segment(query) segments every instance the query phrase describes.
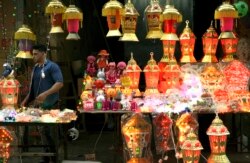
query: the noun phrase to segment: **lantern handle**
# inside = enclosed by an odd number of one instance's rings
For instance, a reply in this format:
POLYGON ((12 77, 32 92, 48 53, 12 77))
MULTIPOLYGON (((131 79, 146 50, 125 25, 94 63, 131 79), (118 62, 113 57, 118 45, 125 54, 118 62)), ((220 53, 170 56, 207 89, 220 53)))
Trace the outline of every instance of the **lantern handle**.
POLYGON ((189 20, 187 20, 185 21, 186 25, 186 28, 190 27, 189 26, 189 20))

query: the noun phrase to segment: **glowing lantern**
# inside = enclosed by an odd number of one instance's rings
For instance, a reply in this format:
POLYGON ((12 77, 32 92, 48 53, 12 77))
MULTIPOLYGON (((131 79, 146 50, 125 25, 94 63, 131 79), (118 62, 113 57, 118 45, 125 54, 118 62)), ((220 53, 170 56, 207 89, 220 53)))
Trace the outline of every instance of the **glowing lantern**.
POLYGON ((207 131, 207 134, 209 137, 211 151, 211 155, 209 157, 207 162, 210 163, 221 162, 225 163, 229 163, 230 162, 225 152, 226 152, 227 135, 229 135, 230 134, 228 130, 223 124, 222 120, 220 119, 218 115, 217 114, 215 118, 212 122, 207 131))
POLYGON ((245 90, 241 90, 239 91, 235 91, 231 93, 230 97, 232 101, 235 100, 236 100, 238 108, 235 109, 239 109, 236 111, 246 112, 250 112, 250 92, 245 90))
POLYGON ((65 38, 68 40, 79 40, 80 38, 79 34, 78 36, 79 24, 79 22, 80 20, 82 25, 83 15, 75 5, 69 5, 69 7, 68 7, 63 15, 63 20, 66 20, 68 32, 69 32, 68 36, 65 38))
POLYGON ((161 16, 162 10, 158 0, 151 0, 150 3, 145 10, 146 17, 147 21, 147 26, 148 32, 146 38, 147 39, 159 39, 161 38, 163 33, 162 32, 161 27, 162 23, 161 21, 162 17, 161 16))
POLYGON ((36 40, 36 37, 29 27, 26 25, 22 25, 15 33, 14 39, 17 40, 18 40, 18 45, 19 51, 16 57, 19 58, 30 59, 34 57, 31 55, 32 43, 32 42, 36 40))
POLYGON ((108 26, 109 30, 106 36, 109 37, 117 36, 121 36, 121 34, 119 30, 121 23, 121 17, 123 5, 119 2, 116 0, 110 0, 109 2, 105 3, 102 9, 102 16, 106 16, 107 18, 108 26))
POLYGON ((228 2, 223 2, 223 4, 218 7, 215 11, 214 19, 220 19, 220 25, 221 33, 219 37, 219 38, 221 41, 223 51, 224 55, 223 57, 223 61, 227 62, 232 61, 237 49, 238 39, 235 33, 233 32, 234 28, 234 19, 238 18, 238 13, 235 7, 228 2))
POLYGON ((176 62, 175 56, 174 56, 176 41, 180 40, 176 34, 176 24, 182 21, 182 16, 177 9, 174 8, 174 6, 168 4, 165 6, 165 10, 163 12, 163 32, 164 32, 161 38, 161 39, 163 42, 163 58, 162 56, 161 62, 176 62))
POLYGON ((213 29, 212 21, 211 24, 209 28, 208 28, 206 32, 203 36, 202 39, 203 47, 204 57, 202 58, 202 62, 218 62, 218 61, 216 57, 216 53, 218 42, 218 35, 214 28, 213 29))
POLYGON ((159 75, 160 69, 153 57, 153 52, 150 53, 151 58, 148 62, 143 71, 144 71, 146 84, 146 89, 145 93, 146 95, 149 94, 159 93, 157 87, 158 87, 159 75))
POLYGON ((186 163, 199 163, 201 151, 203 148, 195 133, 191 131, 187 136, 187 139, 184 141, 182 146, 181 146, 183 158, 183 162, 186 163))
POLYGON ((140 115, 138 114, 133 114, 122 127, 122 132, 127 150, 126 151, 129 157, 127 163, 150 163, 150 160, 146 159, 148 158, 147 153, 149 156, 150 152, 150 145, 152 128, 150 124, 140 115))
POLYGON ((2 103, 2 108, 15 108, 17 106, 18 98, 20 83, 15 79, 13 75, 9 75, 9 76, 5 78, 0 81, 0 91, 2 103))
POLYGON ((62 14, 65 12, 66 8, 59 0, 51 0, 49 4, 48 3, 48 7, 47 5, 45 11, 46 14, 50 14, 52 29, 51 27, 50 33, 62 33, 64 32, 62 28, 61 29, 62 21, 62 14))
POLYGON ((2 163, 7 163, 8 161, 9 156, 10 158, 10 144, 13 140, 13 136, 11 134, 6 128, 2 127, 0 127, 0 161, 2 161, 2 163))
POLYGON ((131 88, 134 92, 135 90, 136 95, 140 96, 140 92, 138 88, 140 76, 141 69, 137 64, 133 57, 133 53, 131 53, 131 57, 130 60, 129 60, 125 71, 130 80, 130 90, 131 88))
POLYGON ((139 41, 135 33, 136 29, 137 21, 139 14, 132 3, 131 4, 131 0, 128 0, 127 4, 125 4, 125 7, 123 11, 122 18, 122 22, 123 36, 118 40, 121 41, 139 41))
POLYGON ((181 35, 180 36, 180 40, 181 50, 182 56, 180 61, 183 62, 196 62, 196 59, 194 57, 193 51, 194 53, 195 40, 196 38, 194 34, 190 28, 188 24, 190 23, 188 22, 190 21, 186 20, 186 26, 183 31, 181 35))

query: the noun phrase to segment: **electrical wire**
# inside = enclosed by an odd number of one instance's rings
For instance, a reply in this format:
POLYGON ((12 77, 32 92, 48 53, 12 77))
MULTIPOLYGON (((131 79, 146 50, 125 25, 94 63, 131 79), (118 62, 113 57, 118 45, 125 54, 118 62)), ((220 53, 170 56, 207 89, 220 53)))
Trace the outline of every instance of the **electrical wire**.
MULTIPOLYGON (((175 152, 175 154, 177 154, 177 150, 174 138, 173 129, 172 130, 173 125, 170 129, 171 129, 171 137, 173 144, 175 152)), ((175 162, 179 163, 178 158, 176 158, 177 161, 175 162)))
POLYGON ((94 154, 97 144, 99 141, 101 137, 105 126, 107 122, 108 121, 105 121, 101 130, 99 134, 97 139, 96 140, 94 145, 93 152, 94 154))

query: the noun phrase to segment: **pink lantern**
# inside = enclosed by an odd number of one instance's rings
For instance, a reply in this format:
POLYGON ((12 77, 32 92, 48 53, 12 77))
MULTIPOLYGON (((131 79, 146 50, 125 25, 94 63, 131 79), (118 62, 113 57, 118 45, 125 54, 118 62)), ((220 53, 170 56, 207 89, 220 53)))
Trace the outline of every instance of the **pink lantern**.
POLYGON ((65 38, 68 40, 76 40, 80 39, 80 38, 78 34, 80 20, 82 23, 83 17, 83 15, 78 8, 74 5, 69 5, 69 6, 66 10, 63 16, 63 20, 65 20, 67 24, 67 28, 69 33, 67 37, 65 38))

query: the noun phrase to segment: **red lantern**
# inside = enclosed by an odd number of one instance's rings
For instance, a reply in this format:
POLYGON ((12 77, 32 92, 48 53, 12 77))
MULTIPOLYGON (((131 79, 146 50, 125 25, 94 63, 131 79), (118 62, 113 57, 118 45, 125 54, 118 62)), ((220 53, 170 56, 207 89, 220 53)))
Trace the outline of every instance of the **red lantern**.
POLYGON ((17 40, 18 40, 18 45, 19 51, 16 57, 19 58, 30 59, 34 57, 31 55, 32 43, 32 42, 36 40, 36 37, 29 27, 26 25, 22 25, 15 33, 14 39, 17 40))
POLYGON ((227 135, 229 135, 230 134, 228 130, 223 124, 222 120, 220 119, 218 115, 217 114, 215 118, 212 122, 207 131, 207 134, 209 137, 211 151, 211 155, 209 157, 207 162, 210 163, 221 162, 225 163, 229 163, 230 162, 227 156, 226 155, 226 151, 227 135))
POLYGON ((140 94, 140 92, 138 88, 140 76, 141 69, 137 64, 133 57, 133 55, 131 52, 131 58, 128 62, 125 72, 129 78, 130 80, 130 90, 131 88, 134 92, 135 90, 136 95, 139 96, 140 94))
POLYGON ((13 136, 11 134, 6 128, 2 127, 0 127, 0 154, 1 161, 3 161, 3 163, 7 163, 8 161, 9 156, 10 158, 10 145, 13 140, 13 136))
POLYGON ((8 76, 0 81, 0 89, 2 104, 2 108, 15 108, 17 106, 18 98, 20 84, 15 78, 14 80, 14 76, 8 76))
POLYGON ((196 62, 196 59, 194 57, 193 51, 194 53, 195 40, 196 38, 194 34, 190 28, 188 24, 190 23, 188 22, 190 21, 186 20, 186 26, 183 31, 181 35, 180 36, 181 54, 182 52, 181 60, 179 61, 184 62, 196 62))
POLYGON ((223 56, 223 61, 225 62, 229 62, 233 60, 234 59, 234 55, 236 55, 237 48, 238 42, 238 38, 234 32, 222 32, 219 37, 219 38, 221 42, 222 47, 224 55, 223 56))
POLYGON ((65 12, 66 8, 59 0, 51 0, 49 4, 48 3, 48 7, 47 5, 45 11, 46 14, 50 14, 52 29, 51 27, 50 33, 62 33, 64 32, 62 28, 61 29, 62 21, 62 14, 65 12))
POLYGON ((145 93, 146 95, 149 94, 159 93, 157 88, 158 86, 159 77, 160 69, 153 57, 153 52, 150 53, 151 58, 148 62, 143 71, 144 71, 146 84, 146 88, 145 93))
POLYGON ((213 29, 212 23, 211 21, 211 24, 209 28, 208 28, 206 32, 203 36, 202 38, 203 48, 204 55, 202 61, 203 62, 218 62, 217 58, 216 57, 216 53, 218 42, 218 35, 214 28, 213 29))
POLYGON ((187 135, 187 138, 183 143, 181 147, 182 150, 183 160, 184 163, 199 163, 201 151, 203 148, 200 142, 197 138, 196 134, 192 131, 187 135))
POLYGON ((106 16, 107 18, 108 25, 109 31, 106 36, 108 37, 121 36, 121 34, 119 30, 121 23, 121 17, 123 5, 119 2, 116 0, 110 0, 109 2, 105 3, 102 9, 102 16, 106 16))
POLYGON ((147 26, 148 32, 146 38, 147 39, 159 39, 161 38, 163 33, 162 32, 161 28, 162 20, 161 21, 162 17, 161 16, 162 10, 158 0, 151 0, 150 3, 145 10, 146 17, 147 21, 147 26))
POLYGON ((81 21, 81 23, 83 19, 83 15, 78 8, 74 5, 70 5, 66 10, 64 14, 63 15, 63 20, 66 20, 68 32, 69 32, 68 36, 65 38, 68 40, 79 40, 80 38, 78 34, 79 26, 79 21, 81 21))

